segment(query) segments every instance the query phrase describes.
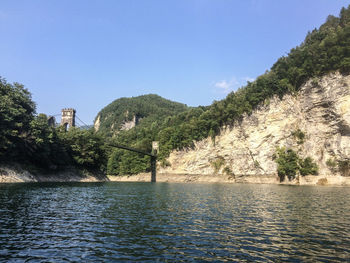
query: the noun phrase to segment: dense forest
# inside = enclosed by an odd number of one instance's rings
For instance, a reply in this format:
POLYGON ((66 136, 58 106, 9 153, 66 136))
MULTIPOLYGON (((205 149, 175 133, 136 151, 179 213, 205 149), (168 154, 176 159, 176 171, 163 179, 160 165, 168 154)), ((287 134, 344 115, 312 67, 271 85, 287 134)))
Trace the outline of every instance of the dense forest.
POLYGON ((163 121, 167 117, 175 115, 185 111, 189 108, 184 104, 167 100, 155 94, 150 94, 129 98, 121 98, 114 101, 101 110, 98 114, 95 120, 99 119, 100 124, 97 130, 106 135, 111 135, 116 134, 121 130, 124 123, 136 120, 139 127, 147 127, 151 125, 155 122, 163 121))
POLYGON ((118 100, 100 112, 100 128, 98 132, 73 128, 66 132, 60 128, 49 127, 47 123, 47 117, 42 114, 36 115, 35 104, 31 99, 30 93, 21 85, 17 83, 11 84, 0 78, 0 161, 13 161, 30 164, 49 169, 55 169, 67 165, 71 165, 106 170, 110 174, 133 174, 149 169, 149 158, 137 154, 108 147, 108 141, 141 149, 147 151, 151 151, 151 141, 160 141, 159 159, 162 165, 167 165, 166 158, 172 150, 193 147, 195 141, 210 137, 214 140, 222 127, 226 125, 232 125, 241 119, 244 114, 249 114, 260 105, 268 103, 269 99, 274 96, 282 97, 286 94, 296 94, 305 80, 314 79, 333 71, 339 71, 345 74, 350 72, 350 6, 341 10, 339 17, 329 16, 324 24, 320 28, 308 33, 303 43, 290 51, 288 55, 280 58, 269 71, 235 92, 231 92, 226 98, 206 107, 187 108, 182 104, 168 101, 164 103, 162 99, 156 95, 146 96, 130 99, 125 98, 118 100), (125 121, 131 120, 134 116, 141 118, 140 125, 126 131, 120 131, 120 125, 125 121), (110 129, 114 123, 116 129, 110 129))

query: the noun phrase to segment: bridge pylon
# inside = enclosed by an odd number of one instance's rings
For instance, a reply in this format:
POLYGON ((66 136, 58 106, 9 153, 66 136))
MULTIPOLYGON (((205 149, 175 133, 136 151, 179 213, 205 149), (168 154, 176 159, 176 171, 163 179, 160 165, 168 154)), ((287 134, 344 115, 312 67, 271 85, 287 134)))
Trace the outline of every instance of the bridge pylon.
POLYGON ((66 109, 62 109, 61 114, 61 126, 65 126, 65 128, 66 130, 71 127, 75 127, 75 124, 76 110, 72 108, 64 108, 66 109))

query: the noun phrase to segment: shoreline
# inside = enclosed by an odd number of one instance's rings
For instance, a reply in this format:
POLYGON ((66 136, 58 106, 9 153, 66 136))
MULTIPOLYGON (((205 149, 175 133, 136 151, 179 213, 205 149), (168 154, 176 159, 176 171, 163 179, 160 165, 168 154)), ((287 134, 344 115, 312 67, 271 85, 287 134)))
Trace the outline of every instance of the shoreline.
POLYGON ((18 165, 2 165, 0 168, 0 184, 5 183, 15 183, 38 182, 98 182, 109 181, 107 177, 101 173, 84 170, 74 167, 67 167, 59 171, 44 172, 32 173, 18 165))
MULTIPOLYGON (((158 173, 156 176, 156 182, 182 183, 194 183, 198 182, 203 183, 235 183, 235 178, 223 175, 211 175, 189 174, 178 174, 158 173)), ((139 173, 141 174, 133 175, 111 176, 109 175, 107 176, 110 182, 151 182, 151 173, 139 173)))
MULTIPOLYGON (((156 182, 181 183, 232 183, 265 184, 292 185, 336 186, 350 187, 350 177, 335 175, 299 176, 292 181, 280 182, 277 174, 243 175, 232 176, 216 174, 191 174, 157 173, 156 182)), ((78 169, 79 168, 70 167, 61 171, 42 174, 33 174, 19 166, 0 166, 0 184, 11 183, 40 182, 151 182, 151 173, 142 173, 134 175, 126 175, 118 176, 104 175, 78 169)))
MULTIPOLYGON (((346 177, 337 175, 300 176, 291 181, 280 182, 278 177, 276 174, 262 175, 241 175, 233 177, 234 176, 220 175, 210 175, 188 174, 157 173, 157 182, 182 183, 226 183, 249 184, 267 184, 288 185, 292 185, 299 186, 297 185, 330 186, 335 186, 350 187, 350 177, 346 177)), ((110 182, 150 182, 151 178, 151 173, 142 173, 137 175, 107 176, 110 182)))

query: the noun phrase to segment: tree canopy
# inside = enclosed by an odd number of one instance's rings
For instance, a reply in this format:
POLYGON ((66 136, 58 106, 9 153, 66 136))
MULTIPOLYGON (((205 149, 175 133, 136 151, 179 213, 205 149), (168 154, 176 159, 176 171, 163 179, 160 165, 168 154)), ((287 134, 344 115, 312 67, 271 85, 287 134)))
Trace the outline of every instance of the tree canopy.
POLYGON ((74 165, 86 168, 104 169, 107 161, 106 157, 105 140, 99 135, 94 133, 93 129, 87 130, 82 130, 74 127, 66 132, 62 126, 57 128, 48 126, 48 117, 44 114, 37 115, 35 111, 35 104, 31 98, 31 94, 21 84, 15 83, 13 84, 7 83, 5 79, 0 78, 0 161, 5 162, 10 161, 33 165, 40 168, 50 169, 70 165, 74 165))

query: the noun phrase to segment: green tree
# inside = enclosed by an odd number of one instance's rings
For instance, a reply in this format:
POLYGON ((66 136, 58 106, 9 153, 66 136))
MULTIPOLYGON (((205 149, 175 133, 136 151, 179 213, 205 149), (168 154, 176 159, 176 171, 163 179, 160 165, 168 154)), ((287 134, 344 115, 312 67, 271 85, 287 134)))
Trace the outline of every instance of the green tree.
POLYGON ((278 165, 277 170, 279 178, 280 176, 280 181, 284 181, 286 176, 290 180, 294 179, 299 168, 298 162, 299 160, 298 155, 291 149, 287 149, 284 147, 280 148, 276 148, 276 154, 277 156, 276 161, 278 165))
POLYGON ((299 161, 300 169, 300 173, 302 176, 309 175, 314 175, 318 174, 318 168, 317 164, 313 162, 313 160, 309 157, 308 157, 303 160, 301 160, 299 161))
POLYGON ((281 182, 285 180, 286 176, 290 180, 294 179, 298 172, 301 176, 310 175, 316 175, 318 172, 318 168, 317 164, 313 162, 312 158, 308 157, 304 159, 300 158, 296 152, 291 149, 287 149, 283 146, 282 148, 278 147, 274 156, 273 157, 277 164, 277 171, 281 182))
POLYGON ((103 138, 101 135, 94 133, 93 129, 85 130, 81 130, 75 127, 71 127, 68 132, 60 133, 69 153, 72 158, 76 164, 84 167, 105 169, 105 166, 107 162, 106 149, 103 138))
POLYGON ((7 83, 5 79, 0 78, 0 158, 5 156, 7 158, 21 156, 21 151, 24 147, 25 143, 24 139, 29 130, 31 121, 33 120, 35 111, 35 105, 31 98, 31 94, 21 84, 17 83, 11 84, 7 83))
POLYGON ((117 149, 115 149, 109 157, 107 167, 107 174, 110 175, 119 175, 121 171, 120 168, 120 163, 122 160, 125 150, 117 149))

